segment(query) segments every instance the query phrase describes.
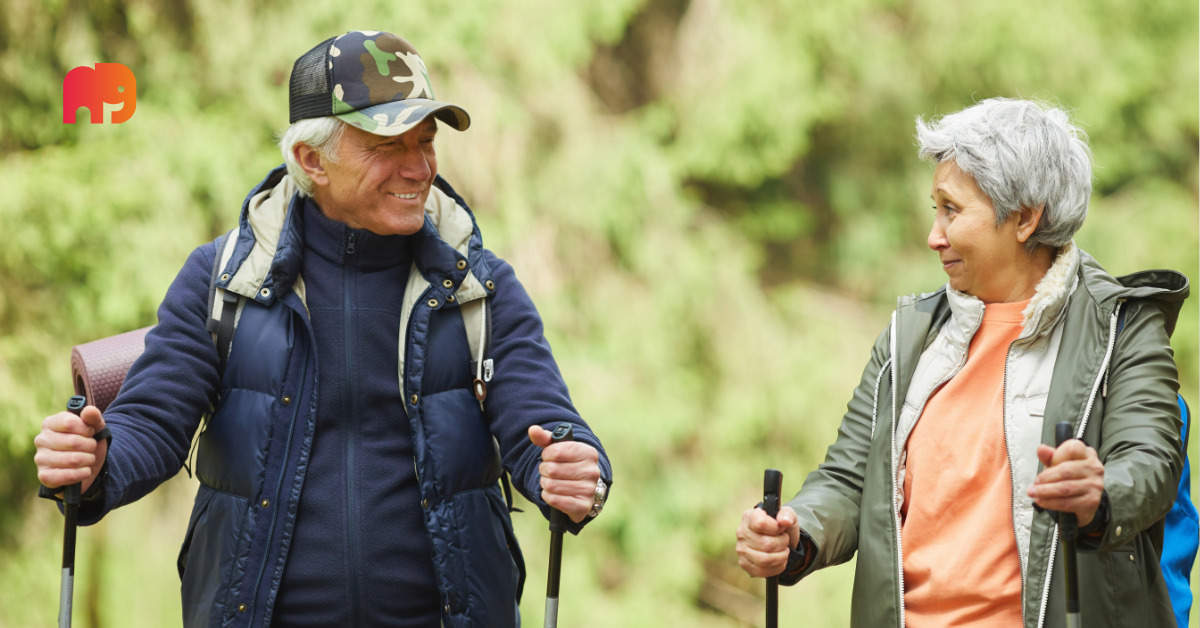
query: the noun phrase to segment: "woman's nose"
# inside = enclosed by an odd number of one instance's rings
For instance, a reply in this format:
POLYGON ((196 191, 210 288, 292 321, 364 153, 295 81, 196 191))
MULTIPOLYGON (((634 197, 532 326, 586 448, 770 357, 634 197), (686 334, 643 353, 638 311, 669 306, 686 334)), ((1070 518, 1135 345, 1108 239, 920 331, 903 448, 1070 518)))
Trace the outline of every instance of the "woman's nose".
POLYGON ((949 246, 948 240, 946 239, 945 232, 940 220, 935 219, 927 238, 927 244, 929 248, 935 251, 943 250, 949 246))

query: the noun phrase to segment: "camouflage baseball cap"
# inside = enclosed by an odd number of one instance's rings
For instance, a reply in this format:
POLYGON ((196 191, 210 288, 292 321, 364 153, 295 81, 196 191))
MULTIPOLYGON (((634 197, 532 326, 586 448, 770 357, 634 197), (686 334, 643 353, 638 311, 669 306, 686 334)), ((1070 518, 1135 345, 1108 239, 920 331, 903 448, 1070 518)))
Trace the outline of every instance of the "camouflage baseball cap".
POLYGON ((294 65, 290 81, 290 122, 311 118, 334 116, 365 131, 382 136, 395 136, 410 130, 431 114, 456 130, 462 131, 469 127, 470 117, 461 107, 436 100, 427 70, 415 49, 408 41, 394 34, 377 31, 351 31, 346 34, 328 39, 301 56, 294 65))

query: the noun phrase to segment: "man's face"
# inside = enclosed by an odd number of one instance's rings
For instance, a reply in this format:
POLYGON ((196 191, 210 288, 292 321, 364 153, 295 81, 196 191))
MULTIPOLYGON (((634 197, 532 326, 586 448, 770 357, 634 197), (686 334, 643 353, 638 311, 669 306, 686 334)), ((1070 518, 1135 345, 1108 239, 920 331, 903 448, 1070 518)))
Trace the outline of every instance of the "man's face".
POLYGON ((337 148, 338 162, 322 161, 328 180, 324 185, 316 184, 313 196, 327 217, 346 224, 353 228, 365 229, 379 235, 410 235, 420 230, 424 223, 424 207, 437 171, 434 141, 437 130, 436 121, 430 116, 416 127, 398 136, 388 137, 377 136, 348 125, 337 148))

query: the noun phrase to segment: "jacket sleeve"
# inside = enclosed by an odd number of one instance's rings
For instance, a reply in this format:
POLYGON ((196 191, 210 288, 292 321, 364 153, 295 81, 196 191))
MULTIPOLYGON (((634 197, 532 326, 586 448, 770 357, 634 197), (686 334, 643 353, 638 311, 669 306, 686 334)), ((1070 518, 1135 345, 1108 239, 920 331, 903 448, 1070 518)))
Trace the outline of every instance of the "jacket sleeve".
MULTIPOLYGON (((835 441, 827 450, 824 462, 807 476, 801 489, 787 505, 796 511, 801 530, 808 535, 817 552, 803 571, 786 573, 781 576, 780 583, 791 585, 815 570, 849 561, 858 548, 860 510, 876 411, 882 413, 891 407, 890 399, 880 401, 876 410, 876 395, 883 388, 890 389, 890 382, 883 382, 890 371, 889 326, 877 339, 861 380, 848 404, 835 441)), ((882 429, 888 429, 890 419, 882 429)))
MULTIPOLYGON (((492 335, 489 352, 495 366, 494 378, 489 384, 485 406, 490 426, 500 445, 504 467, 511 472, 517 489, 549 518, 550 509, 541 498, 539 466, 541 449, 530 442, 527 433, 529 426, 538 425, 551 430, 563 421, 573 425, 574 440, 589 444, 598 450, 601 475, 607 484, 612 484, 612 468, 600 441, 573 406, 567 388, 544 335, 542 321, 531 299, 517 278, 511 266, 488 251, 486 255, 496 286, 491 305, 492 335)), ((580 524, 569 523, 569 529, 576 534, 591 518, 585 518, 580 524)))
POLYGON ((1108 375, 1097 453, 1104 466, 1104 482, 1110 505, 1110 516, 1098 548, 1107 551, 1129 543, 1135 534, 1151 526, 1164 516, 1172 505, 1183 465, 1180 412, 1176 400, 1178 376, 1161 310, 1150 301, 1133 301, 1114 349, 1108 375))
POLYGON ((103 415, 112 435, 100 491, 81 505, 79 521, 85 525, 97 522, 110 510, 137 500, 177 473, 186 459, 192 438, 201 418, 218 392, 217 356, 213 341, 205 326, 208 315, 208 285, 216 247, 211 242, 194 250, 170 287, 158 310, 158 323, 145 336, 145 350, 131 367, 119 394, 103 415))

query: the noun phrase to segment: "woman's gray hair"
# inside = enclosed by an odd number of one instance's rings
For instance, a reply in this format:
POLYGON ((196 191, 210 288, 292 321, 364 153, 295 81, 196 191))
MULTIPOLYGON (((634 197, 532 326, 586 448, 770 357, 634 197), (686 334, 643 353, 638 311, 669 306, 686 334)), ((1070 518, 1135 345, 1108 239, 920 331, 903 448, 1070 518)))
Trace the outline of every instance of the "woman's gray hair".
POLYGON ((1044 205, 1044 210, 1038 226, 1024 246, 1030 254, 1040 246, 1061 247, 1067 245, 1086 217, 1092 184, 1091 155, 1085 133, 1071 122, 1067 111, 1036 102, 1003 98, 992 98, 927 123, 918 115, 916 122, 920 158, 937 164, 951 160, 964 172, 970 175, 993 203, 997 227, 1015 211, 1044 205))
POLYGON ((337 147, 344 132, 346 124, 336 117, 321 117, 301 120, 291 124, 283 133, 278 141, 283 155, 288 173, 303 195, 312 196, 314 183, 297 162, 293 153, 293 147, 298 144, 305 144, 314 149, 325 161, 337 163, 337 147))

